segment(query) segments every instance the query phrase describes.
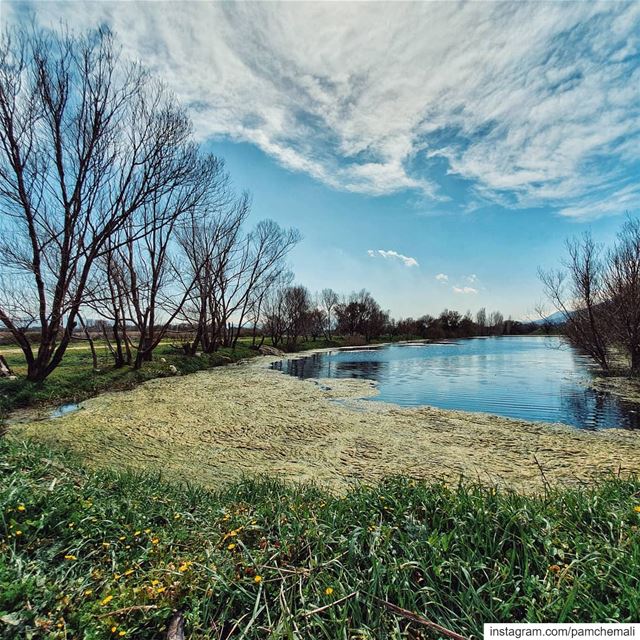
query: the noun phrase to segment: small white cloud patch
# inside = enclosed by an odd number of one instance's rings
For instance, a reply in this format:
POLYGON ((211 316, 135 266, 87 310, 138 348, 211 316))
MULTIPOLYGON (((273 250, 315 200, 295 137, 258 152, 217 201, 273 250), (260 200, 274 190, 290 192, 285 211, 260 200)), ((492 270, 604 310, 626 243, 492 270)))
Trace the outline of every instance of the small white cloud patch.
POLYGON ((381 257, 385 259, 396 260, 400 261, 407 267, 418 267, 419 264, 415 258, 403 255, 393 250, 371 250, 371 249, 367 252, 370 257, 381 257))
POLYGON ((444 283, 448 282, 449 278, 448 275, 447 275, 443 273, 440 273, 435 276, 435 278, 436 280, 442 283, 444 283))
POLYGON ((478 293, 477 289, 468 286, 460 287, 454 286, 452 289, 454 293, 459 294, 476 294, 478 293))

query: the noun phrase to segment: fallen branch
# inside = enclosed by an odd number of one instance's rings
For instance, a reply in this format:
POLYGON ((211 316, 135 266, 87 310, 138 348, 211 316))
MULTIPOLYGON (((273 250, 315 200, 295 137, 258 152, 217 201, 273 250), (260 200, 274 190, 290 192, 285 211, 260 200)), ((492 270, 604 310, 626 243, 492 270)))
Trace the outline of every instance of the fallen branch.
POLYGON ((176 611, 168 623, 166 635, 166 640, 184 640, 184 617, 181 611, 176 611))
POLYGON ((454 640, 469 640, 468 638, 446 628, 425 618, 382 599, 373 596, 374 599, 385 606, 391 611, 421 625, 429 627, 454 640))
POLYGON ((319 613, 339 604, 349 599, 357 594, 359 592, 355 591, 331 603, 316 609, 302 613, 303 617, 308 617, 314 614, 319 613))

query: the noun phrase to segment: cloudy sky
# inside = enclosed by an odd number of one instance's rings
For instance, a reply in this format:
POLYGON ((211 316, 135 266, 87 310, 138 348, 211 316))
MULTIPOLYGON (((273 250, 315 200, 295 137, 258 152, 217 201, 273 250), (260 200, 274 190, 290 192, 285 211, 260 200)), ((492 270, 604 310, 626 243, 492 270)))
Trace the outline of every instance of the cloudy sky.
POLYGON ((191 112, 199 138, 226 160, 238 186, 254 193, 254 218, 272 217, 283 224, 297 226, 306 238, 291 258, 299 281, 316 290, 327 285, 344 292, 366 287, 396 316, 438 312, 445 306, 463 311, 488 306, 520 318, 530 314, 541 297, 536 268, 557 263, 564 238, 590 228, 603 243, 611 240, 625 212, 640 213, 640 2, 546 2, 300 3, 106 2, 1 3, 2 22, 33 20, 48 26, 66 22, 76 30, 107 23, 116 33, 128 57, 141 60, 168 83, 191 112))

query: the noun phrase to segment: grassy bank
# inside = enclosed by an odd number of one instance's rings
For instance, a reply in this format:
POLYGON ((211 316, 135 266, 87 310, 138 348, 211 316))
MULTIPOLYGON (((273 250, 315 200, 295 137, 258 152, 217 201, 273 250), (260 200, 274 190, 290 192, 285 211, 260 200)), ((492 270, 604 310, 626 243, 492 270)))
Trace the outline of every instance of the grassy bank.
MULTIPOLYGON (((90 351, 87 343, 75 343, 68 349, 60 366, 42 383, 32 383, 24 379, 26 368, 24 357, 18 346, 0 347, 10 366, 18 376, 17 380, 0 380, 0 420, 13 410, 38 405, 52 406, 70 402, 78 402, 106 391, 116 391, 129 389, 144 381, 173 375, 172 366, 181 374, 188 374, 256 356, 258 352, 251 347, 251 338, 241 338, 235 349, 223 348, 212 354, 203 354, 199 356, 184 356, 169 343, 161 343, 154 353, 154 361, 146 363, 137 371, 127 366, 115 369, 105 343, 97 340, 96 345, 99 362, 99 371, 94 370, 90 351)), ((299 352, 317 349, 364 345, 364 339, 335 337, 331 340, 322 339, 303 341, 296 344, 294 351, 299 352)), ((390 338, 375 342, 394 341, 390 338)), ((269 339, 264 344, 271 344, 269 339)))
POLYGON ((129 389, 144 381, 161 377, 173 376, 172 365, 181 375, 226 364, 256 355, 256 352, 243 343, 233 349, 221 349, 215 353, 198 356, 183 356, 168 344, 161 344, 154 354, 154 360, 145 364, 139 371, 127 366, 117 369, 112 366, 112 359, 102 345, 98 344, 99 371, 94 371, 90 351, 87 345, 74 345, 68 349, 60 366, 43 383, 33 383, 25 380, 26 368, 22 354, 17 348, 0 350, 19 377, 15 380, 0 380, 0 419, 14 409, 40 405, 54 405, 70 402, 78 402, 104 391, 115 391, 129 389))
POLYGON ((267 480, 246 480, 213 494, 195 486, 162 483, 157 476, 88 471, 63 454, 53 452, 35 442, 0 441, 0 635, 4 638, 157 638, 173 608, 184 611, 190 638, 369 638, 434 637, 432 632, 382 604, 387 601, 463 634, 479 637, 485 621, 636 621, 640 603, 640 481, 611 479, 591 489, 556 491, 545 497, 528 497, 473 485, 449 489, 441 485, 394 479, 337 498, 311 486, 286 485, 267 480))

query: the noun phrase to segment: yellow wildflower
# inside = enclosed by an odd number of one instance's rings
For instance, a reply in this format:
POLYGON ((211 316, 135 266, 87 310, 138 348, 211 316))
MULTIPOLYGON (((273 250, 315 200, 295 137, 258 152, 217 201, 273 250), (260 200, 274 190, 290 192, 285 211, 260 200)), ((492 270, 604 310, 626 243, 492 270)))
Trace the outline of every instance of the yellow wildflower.
POLYGON ((67 555, 65 555, 64 558, 66 560, 73 561, 77 560, 77 557, 75 555, 69 554, 67 555))
POLYGON ((93 592, 93 590, 92 589, 88 589, 84 591, 84 595, 87 596, 92 594, 93 592))
POLYGON ((151 581, 151 585, 153 586, 157 586, 156 585, 160 584, 160 581, 156 579, 154 579, 151 581))
POLYGON ((114 633, 117 631, 117 627, 116 626, 112 626, 111 628, 111 632, 114 633))
POLYGON ((233 543, 230 543, 227 547, 228 550, 232 550, 237 546, 233 543))
POLYGON ((160 539, 156 537, 151 540, 151 543, 155 545, 156 544, 158 544, 159 540, 160 539))
POLYGON ((100 602, 101 606, 104 606, 108 604, 113 598, 113 596, 112 595, 108 595, 100 602))
POLYGON ((24 512, 26 509, 25 505, 24 504, 20 504, 17 508, 18 511, 24 512))
POLYGON ((160 587, 157 589, 157 593, 160 594, 166 591, 165 587, 160 587))
POLYGON ((147 534, 151 533, 151 529, 148 529, 148 528, 144 530, 144 533, 147 534))
POLYGON ((260 583, 262 581, 262 577, 260 575, 256 575, 254 578, 254 582, 256 583, 260 583))
POLYGON ((327 587, 325 590, 325 595, 327 595, 328 596, 333 594, 334 589, 331 587, 327 587))
POLYGON ((24 533, 20 530, 16 530, 15 532, 15 536, 20 536, 24 533))
POLYGON ((134 536, 139 536, 141 533, 141 531, 137 530, 139 531, 135 531, 134 534, 134 536))
POLYGON ((125 631, 121 631, 118 633, 119 637, 123 637, 127 634, 126 633, 125 631))
POLYGON ((108 548, 110 547, 110 543, 106 542, 103 542, 102 545, 103 547, 108 548))
POLYGON ((638 513, 640 513, 640 505, 638 505, 634 507, 634 511, 638 513))
POLYGON ((120 541, 124 541, 126 538, 126 536, 120 536, 119 539, 120 541))

